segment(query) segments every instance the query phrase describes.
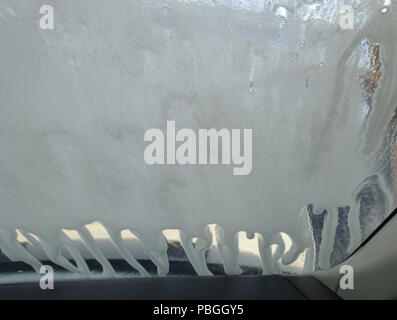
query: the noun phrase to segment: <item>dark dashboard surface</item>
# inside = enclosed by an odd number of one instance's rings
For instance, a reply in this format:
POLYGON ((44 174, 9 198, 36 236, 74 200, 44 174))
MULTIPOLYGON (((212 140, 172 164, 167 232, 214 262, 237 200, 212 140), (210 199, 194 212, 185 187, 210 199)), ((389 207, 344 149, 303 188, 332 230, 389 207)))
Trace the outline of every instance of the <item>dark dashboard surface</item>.
POLYGON ((184 300, 232 300, 236 299, 247 300, 317 300, 335 300, 340 299, 336 294, 314 277, 303 277, 270 275, 268 276, 226 276, 204 277, 190 276, 122 279, 56 281, 54 290, 42 290, 38 283, 8 284, 0 285, 0 299, 117 299, 184 300))

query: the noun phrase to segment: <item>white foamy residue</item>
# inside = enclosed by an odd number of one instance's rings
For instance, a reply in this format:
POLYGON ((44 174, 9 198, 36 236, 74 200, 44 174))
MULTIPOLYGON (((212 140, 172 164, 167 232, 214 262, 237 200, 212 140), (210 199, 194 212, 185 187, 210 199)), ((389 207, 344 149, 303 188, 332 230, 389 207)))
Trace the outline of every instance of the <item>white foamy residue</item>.
MULTIPOLYGON (((67 269, 88 275, 89 271, 81 251, 63 229, 74 230, 91 254, 102 264, 106 276, 114 275, 113 269, 87 224, 101 221, 119 254, 143 275, 148 275, 121 236, 121 230, 130 229, 139 240, 144 254, 156 264, 160 275, 168 273, 167 243, 162 231, 166 229, 179 229, 182 246, 198 274, 212 274, 207 266, 206 253, 215 240, 222 263, 229 274, 239 273, 237 232, 244 231, 256 239, 264 274, 283 270, 300 257, 304 271, 313 270, 316 252, 307 205, 314 204, 314 213, 328 212, 319 253, 320 264, 327 266, 335 237, 337 207, 350 205, 349 222, 352 248, 361 241, 359 214, 354 195, 358 186, 370 175, 382 175, 375 169, 376 155, 394 110, 396 75, 395 9, 383 14, 377 1, 352 1, 357 17, 354 30, 342 30, 339 26, 339 8, 344 1, 318 1, 318 8, 309 1, 291 1, 289 6, 281 1, 218 1, 216 6, 213 1, 134 1, 56 2, 56 30, 40 30, 37 21, 40 1, 4 0, 0 5, 2 39, 0 45, 2 68, 0 79, 0 247, 9 258, 30 263, 37 271, 42 263, 17 240, 16 227, 32 242, 37 241, 51 260, 67 269), (249 176, 233 176, 228 166, 148 166, 143 160, 145 144, 142 137, 148 128, 165 128, 167 120, 175 120, 178 128, 253 128, 253 169, 249 176), (362 43, 380 47, 376 64, 362 64, 362 43), (64 246, 78 265, 73 265, 61 253, 64 246), (365 93, 371 100, 371 107, 365 99, 365 93)), ((388 195, 394 186, 384 183, 383 190, 388 195)), ((390 195, 388 210, 394 206, 390 195)))

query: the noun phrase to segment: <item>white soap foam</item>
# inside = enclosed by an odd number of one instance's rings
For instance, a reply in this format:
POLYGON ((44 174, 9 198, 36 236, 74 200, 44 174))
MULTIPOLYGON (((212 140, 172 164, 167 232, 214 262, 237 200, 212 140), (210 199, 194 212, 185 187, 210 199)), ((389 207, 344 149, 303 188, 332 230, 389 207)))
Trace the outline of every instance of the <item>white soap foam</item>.
MULTIPOLYGON (((315 253, 313 236, 306 206, 314 203, 314 212, 321 213, 325 208, 334 215, 338 206, 354 206, 356 189, 369 175, 381 174, 376 165, 383 160, 376 156, 394 111, 396 72, 395 9, 383 15, 376 1, 352 1, 356 13, 355 30, 343 30, 338 27, 340 0, 323 2, 319 8, 313 8, 311 1, 295 1, 289 6, 282 1, 221 1, 215 6, 212 1, 135 1, 55 2, 56 28, 52 31, 40 30, 37 21, 40 1, 5 0, 0 5, 1 26, 0 127, 0 195, 1 211, 0 248, 11 258, 29 263, 37 270, 41 263, 17 242, 16 228, 37 236, 50 259, 70 270, 87 272, 77 249, 70 254, 82 264, 75 270, 61 254, 63 245, 73 249, 74 243, 62 230, 76 230, 93 256, 102 264, 106 275, 115 274, 86 224, 100 221, 120 254, 143 275, 147 274, 126 246, 121 235, 122 230, 129 229, 139 238, 144 252, 157 265, 160 276, 168 273, 167 242, 162 230, 179 229, 182 245, 198 274, 209 274, 204 254, 213 244, 213 233, 208 226, 216 223, 215 237, 227 274, 239 273, 237 232, 257 233, 260 253, 265 273, 295 261, 304 254, 304 270, 312 270, 315 253), (175 120, 178 128, 253 128, 253 169, 249 176, 232 176, 230 166, 149 166, 143 161, 145 131, 150 128, 165 128, 167 120, 175 120), (362 49, 363 42, 372 47, 379 45, 380 56, 375 64, 361 64, 368 52, 362 49), (287 251, 281 232, 289 236, 291 244, 287 251), (370 108, 364 94, 372 99, 370 108)), ((352 239, 361 239, 357 211, 348 218, 352 239)), ((333 245, 324 244, 321 259, 326 266, 333 245)), ((325 235, 335 228, 333 222, 324 226, 325 235)), ((393 189, 392 185, 384 184, 385 193, 393 189)))

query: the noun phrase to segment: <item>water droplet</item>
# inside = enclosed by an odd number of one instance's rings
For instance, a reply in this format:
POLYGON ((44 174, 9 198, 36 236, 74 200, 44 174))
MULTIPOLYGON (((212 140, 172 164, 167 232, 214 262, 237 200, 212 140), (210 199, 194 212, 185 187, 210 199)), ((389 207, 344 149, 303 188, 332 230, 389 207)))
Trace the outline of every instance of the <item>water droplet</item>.
POLYGON ((285 18, 281 18, 280 20, 280 24, 281 26, 285 26, 287 22, 287 19, 285 18))
POLYGON ((323 68, 324 67, 324 63, 321 62, 319 65, 320 68, 323 68))
POLYGON ((283 26, 287 23, 288 16, 288 12, 287 8, 286 8, 282 6, 276 6, 273 11, 276 16, 280 18, 280 25, 283 26))
POLYGON ((298 54, 294 52, 295 53, 293 53, 289 56, 289 60, 293 63, 294 63, 299 59, 299 55, 298 54))
POLYGON ((300 41, 299 45, 302 47, 305 45, 305 41, 300 41))
POLYGON ((279 5, 281 6, 275 6, 273 10, 274 14, 278 16, 287 17, 288 13, 288 11, 286 7, 279 5))
POLYGON ((71 41, 71 37, 69 36, 67 36, 66 39, 67 41, 71 41))
POLYGON ((386 6, 385 6, 381 8, 381 12, 382 14, 386 14, 388 12, 389 8, 386 6))
POLYGON ((255 91, 255 88, 253 83, 251 81, 249 87, 249 92, 252 93, 255 91))
POLYGON ((309 92, 309 88, 307 87, 305 87, 304 92, 305 93, 307 94, 309 92))

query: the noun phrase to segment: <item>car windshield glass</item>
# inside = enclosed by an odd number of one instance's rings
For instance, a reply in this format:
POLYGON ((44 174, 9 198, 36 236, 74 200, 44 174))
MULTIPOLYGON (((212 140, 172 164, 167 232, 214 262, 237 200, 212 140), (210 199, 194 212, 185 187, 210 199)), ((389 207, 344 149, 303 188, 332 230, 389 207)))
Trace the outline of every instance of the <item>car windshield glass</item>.
POLYGON ((49 1, 45 6, 36 1, 3 0, 0 5, 0 266, 1 282, 26 281, 44 264, 52 266, 67 277, 110 277, 116 274, 139 275, 297 273, 329 268, 343 262, 386 218, 396 207, 396 153, 397 9, 392 1, 353 0, 347 5, 345 1, 223 0, 113 1, 99 0, 49 1))

